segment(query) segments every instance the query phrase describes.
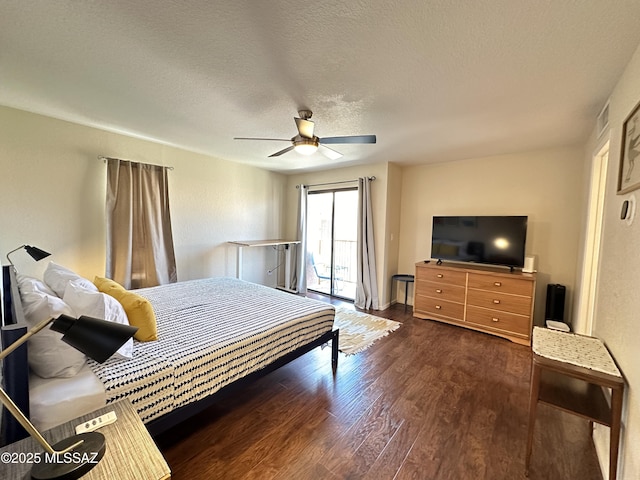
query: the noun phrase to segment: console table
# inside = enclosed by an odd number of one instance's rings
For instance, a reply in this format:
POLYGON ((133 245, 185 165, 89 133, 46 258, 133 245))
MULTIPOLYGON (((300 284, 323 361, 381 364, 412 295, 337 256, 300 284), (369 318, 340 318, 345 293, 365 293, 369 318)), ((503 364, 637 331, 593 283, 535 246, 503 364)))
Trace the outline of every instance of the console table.
POLYGON ((609 480, 616 480, 624 384, 623 376, 603 342, 597 338, 543 328, 535 326, 533 330, 533 340, 532 344, 533 356, 530 395, 528 436, 526 455, 526 475, 529 470, 537 403, 540 402, 587 419, 610 427, 610 449, 609 480), (611 388, 611 405, 610 407, 602 388, 611 388))

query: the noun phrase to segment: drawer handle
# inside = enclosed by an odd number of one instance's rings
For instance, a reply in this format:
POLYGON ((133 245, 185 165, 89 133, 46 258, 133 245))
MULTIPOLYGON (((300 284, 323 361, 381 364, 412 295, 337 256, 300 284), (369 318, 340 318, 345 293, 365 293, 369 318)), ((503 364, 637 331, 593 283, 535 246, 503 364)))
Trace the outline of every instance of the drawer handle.
POLYGON ((439 305, 435 305, 435 308, 439 310, 439 309, 443 308, 439 305))
POLYGON ((443 274, 437 274, 437 278, 443 278, 443 274))
POLYGON ((494 282, 494 286, 499 287, 503 284, 500 282, 494 282))
POLYGON ((440 294, 441 292, 442 294, 442 290, 440 289, 436 289, 436 293, 440 294))
POLYGON ((493 302, 495 304, 500 304, 500 300, 496 299, 494 299, 493 302))
POLYGON ((494 317, 492 319, 493 322, 499 322, 499 319, 494 317))

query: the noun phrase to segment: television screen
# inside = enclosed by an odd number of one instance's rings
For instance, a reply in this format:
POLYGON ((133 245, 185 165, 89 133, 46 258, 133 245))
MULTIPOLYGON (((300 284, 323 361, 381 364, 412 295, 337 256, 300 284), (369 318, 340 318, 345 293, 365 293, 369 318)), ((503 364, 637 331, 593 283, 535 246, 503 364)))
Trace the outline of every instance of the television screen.
POLYGON ((500 265, 512 267, 522 267, 524 263, 527 225, 528 216, 434 216, 433 220, 431 257, 434 259, 500 265))

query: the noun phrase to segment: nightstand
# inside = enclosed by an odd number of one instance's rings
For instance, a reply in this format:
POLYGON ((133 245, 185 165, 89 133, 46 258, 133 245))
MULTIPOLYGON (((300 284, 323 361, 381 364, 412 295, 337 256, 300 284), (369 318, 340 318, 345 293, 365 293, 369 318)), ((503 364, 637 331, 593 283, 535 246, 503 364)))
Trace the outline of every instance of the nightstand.
MULTIPOLYGON (((168 465, 129 400, 121 400, 89 414, 78 418, 43 433, 44 437, 52 444, 74 434, 76 425, 111 411, 116 411, 117 421, 98 430, 106 437, 106 451, 104 456, 94 468, 81 478, 85 480, 137 480, 141 479, 156 480, 166 480, 171 478, 171 473, 168 465)), ((9 480, 30 478, 31 463, 8 463, 0 460, 0 478, 9 480)), ((43 453, 43 448, 30 437, 0 449, 0 458, 7 453, 43 453)))

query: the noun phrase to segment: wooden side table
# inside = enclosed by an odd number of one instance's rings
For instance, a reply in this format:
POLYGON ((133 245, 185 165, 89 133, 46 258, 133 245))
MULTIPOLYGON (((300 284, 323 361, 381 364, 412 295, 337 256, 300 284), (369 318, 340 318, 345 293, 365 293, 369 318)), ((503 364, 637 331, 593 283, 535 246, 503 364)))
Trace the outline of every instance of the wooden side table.
POLYGON ((528 437, 526 455, 526 472, 528 476, 532 447, 537 403, 540 402, 610 427, 610 449, 609 480, 616 480, 624 387, 623 376, 602 341, 597 338, 557 331, 534 326, 532 347, 533 355, 530 396, 528 437), (611 388, 611 405, 610 407, 602 388, 611 388))
MULTIPOLYGON (((106 451, 104 456, 96 466, 81 478, 85 480, 137 480, 141 479, 158 480, 168 480, 172 476, 169 467, 129 400, 123 400, 44 432, 43 436, 52 444, 75 434, 75 426, 111 411, 116 411, 117 421, 98 430, 106 439, 106 451)), ((42 447, 30 437, 0 449, 0 459, 11 460, 11 453, 22 454, 27 459, 29 454, 43 453, 42 447)), ((0 461, 0 478, 9 480, 30 478, 32 464, 9 461, 0 461)), ((13 456, 19 459, 18 455, 13 456)))

